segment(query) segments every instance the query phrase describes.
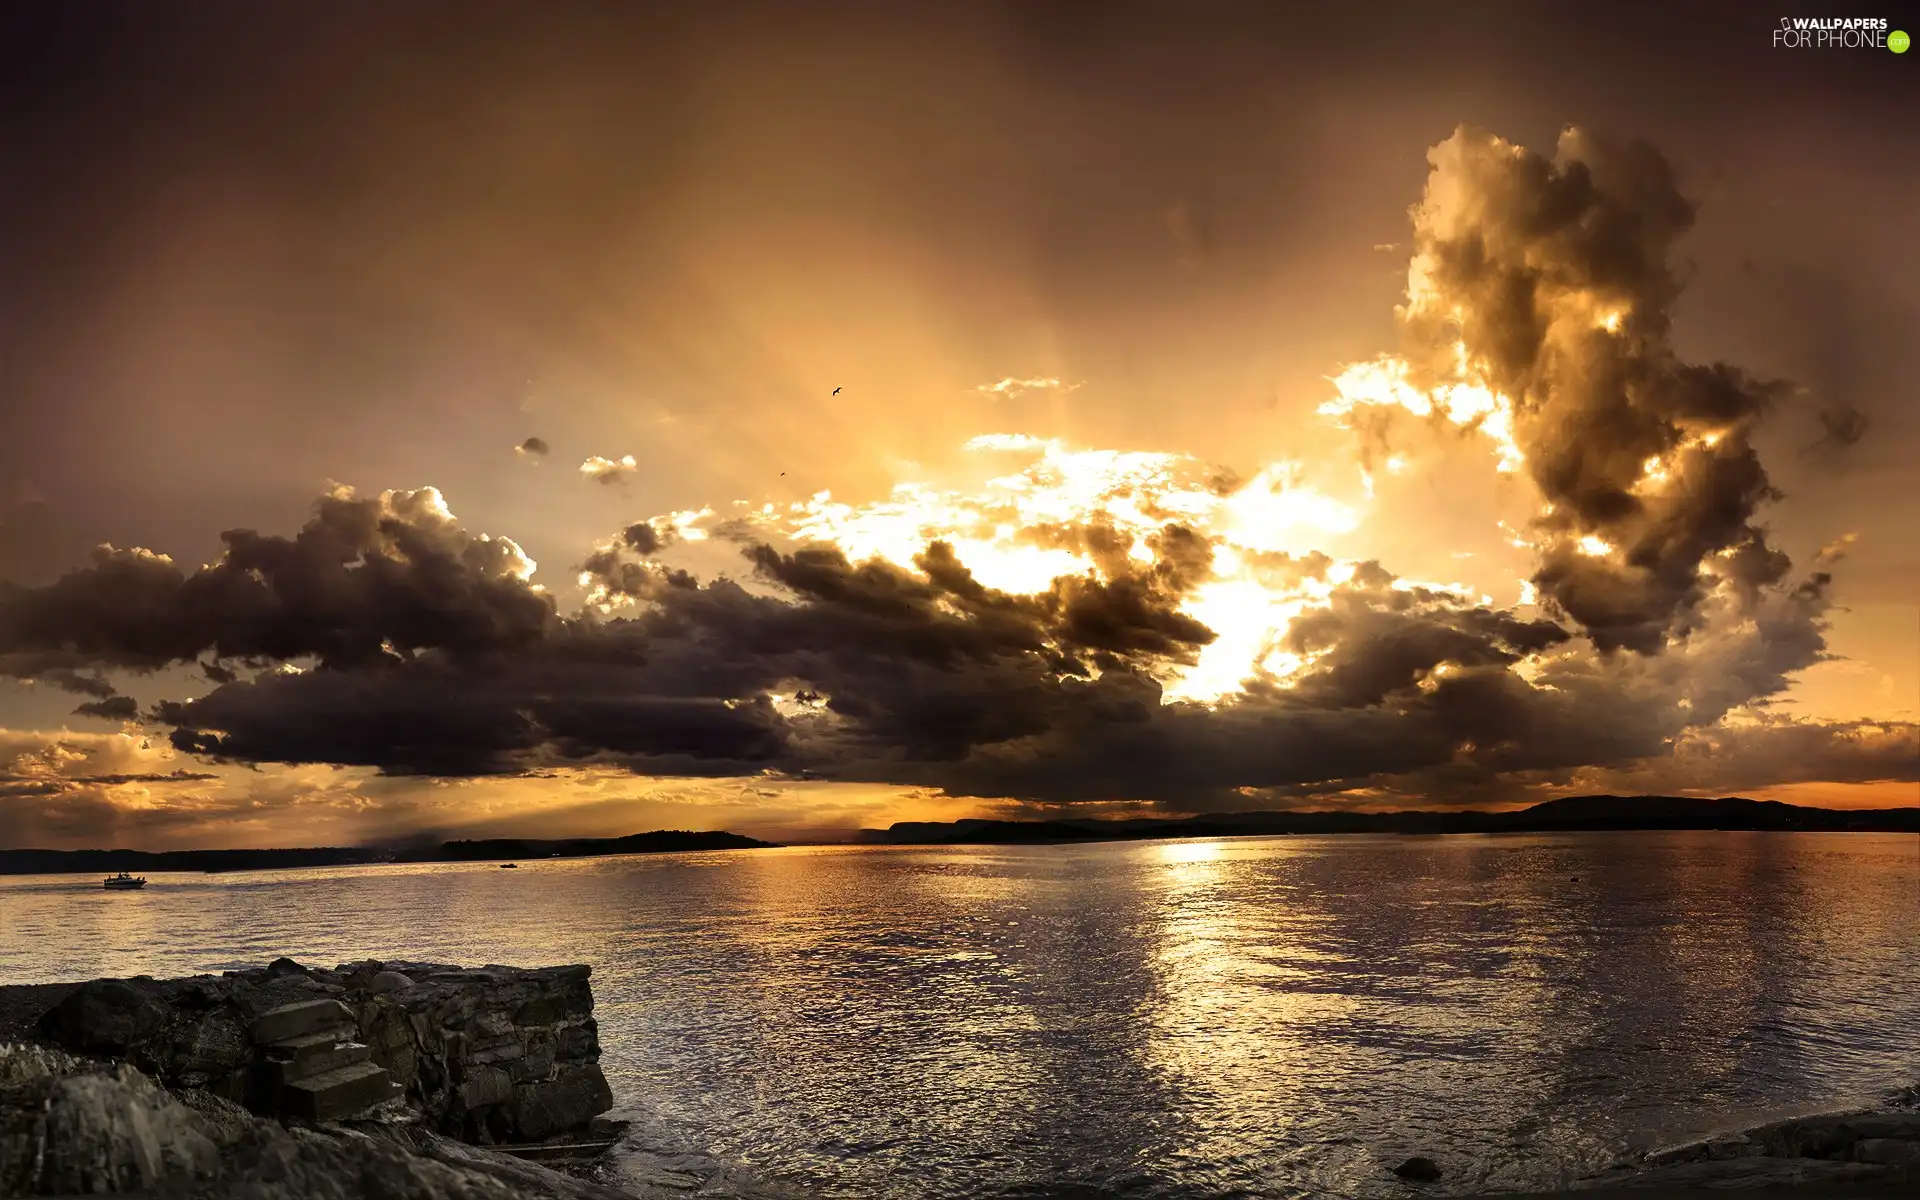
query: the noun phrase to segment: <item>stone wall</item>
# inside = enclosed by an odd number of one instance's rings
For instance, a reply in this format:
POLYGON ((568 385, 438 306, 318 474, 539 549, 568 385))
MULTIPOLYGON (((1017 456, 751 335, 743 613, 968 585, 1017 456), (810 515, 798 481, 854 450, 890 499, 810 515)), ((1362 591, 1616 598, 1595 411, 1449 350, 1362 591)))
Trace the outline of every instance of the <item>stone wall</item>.
POLYGON ((266 968, 173 980, 99 980, 77 987, 39 1019, 39 1038, 76 1053, 124 1059, 169 1087, 202 1089, 261 1113, 327 1119, 348 1116, 397 1096, 440 1133, 480 1143, 540 1141, 582 1128, 613 1103, 601 1068, 588 966, 463 968, 436 964, 366 961, 326 970, 279 959, 266 968))

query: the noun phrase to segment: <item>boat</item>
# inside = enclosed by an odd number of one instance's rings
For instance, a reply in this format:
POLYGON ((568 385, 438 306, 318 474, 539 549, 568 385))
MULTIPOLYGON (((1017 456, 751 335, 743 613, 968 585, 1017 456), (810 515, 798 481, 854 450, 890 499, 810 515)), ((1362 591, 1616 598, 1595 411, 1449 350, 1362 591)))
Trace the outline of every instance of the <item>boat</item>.
POLYGON ((145 877, 134 877, 124 871, 114 875, 109 876, 102 882, 105 889, 126 890, 143 888, 148 882, 145 877))
POLYGON ((501 869, 517 869, 517 863, 505 863, 501 865, 501 869))

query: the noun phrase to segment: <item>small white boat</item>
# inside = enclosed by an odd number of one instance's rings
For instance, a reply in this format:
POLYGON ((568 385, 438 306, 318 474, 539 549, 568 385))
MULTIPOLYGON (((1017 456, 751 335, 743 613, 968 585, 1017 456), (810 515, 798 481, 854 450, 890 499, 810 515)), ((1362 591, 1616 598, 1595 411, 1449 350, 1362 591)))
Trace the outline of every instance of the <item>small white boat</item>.
POLYGON ((107 877, 103 882, 103 887, 107 889, 120 890, 126 890, 143 888, 148 882, 145 877, 134 877, 124 871, 107 877))

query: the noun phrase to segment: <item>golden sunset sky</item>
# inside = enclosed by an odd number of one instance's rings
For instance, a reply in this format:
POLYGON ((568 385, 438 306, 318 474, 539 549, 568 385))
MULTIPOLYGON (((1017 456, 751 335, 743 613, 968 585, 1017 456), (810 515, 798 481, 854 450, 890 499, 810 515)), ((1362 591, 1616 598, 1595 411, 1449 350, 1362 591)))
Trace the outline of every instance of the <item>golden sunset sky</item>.
POLYGON ((903 819, 1272 808, 1509 806, 1580 792, 1739 795, 1842 807, 1920 804, 1920 430, 1911 345, 1920 317, 1920 167, 1912 124, 1920 61, 1883 52, 1774 50, 1769 16, 1737 3, 1588 17, 1503 6, 1350 6, 1304 17, 1274 5, 861 5, 89 6, 8 18, 0 170, 0 847, 373 844, 420 836, 617 834, 669 826, 820 840, 903 819))

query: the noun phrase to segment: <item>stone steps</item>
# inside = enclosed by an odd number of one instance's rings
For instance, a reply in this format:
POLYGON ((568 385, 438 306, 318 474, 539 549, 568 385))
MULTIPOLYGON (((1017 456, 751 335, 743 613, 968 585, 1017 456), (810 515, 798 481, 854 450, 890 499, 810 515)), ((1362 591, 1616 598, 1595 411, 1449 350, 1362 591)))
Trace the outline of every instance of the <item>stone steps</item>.
POLYGON ((320 1121, 333 1120, 351 1116, 392 1097, 394 1086, 387 1071, 369 1062, 361 1062, 285 1084, 281 1089, 282 1103, 288 1115, 320 1121))
POLYGON ((252 1041, 258 1045, 280 1043, 329 1030, 355 1029, 355 1022, 351 1011, 338 1001, 329 998, 288 1004, 263 1012, 253 1020, 250 1031, 252 1041))
POLYGON ((267 1047, 268 1059, 266 1065, 281 1084, 291 1083, 369 1061, 372 1051, 364 1044, 328 1035, 324 1043, 294 1052, 287 1051, 284 1043, 267 1047))
POLYGON ((257 1088, 275 1111, 319 1121, 351 1116, 392 1097, 396 1089, 387 1070, 371 1062, 371 1048, 355 1040, 358 1028, 350 1010, 334 999, 321 999, 284 1005, 261 1014, 252 1021, 251 1036, 264 1057, 256 1062, 257 1088))

